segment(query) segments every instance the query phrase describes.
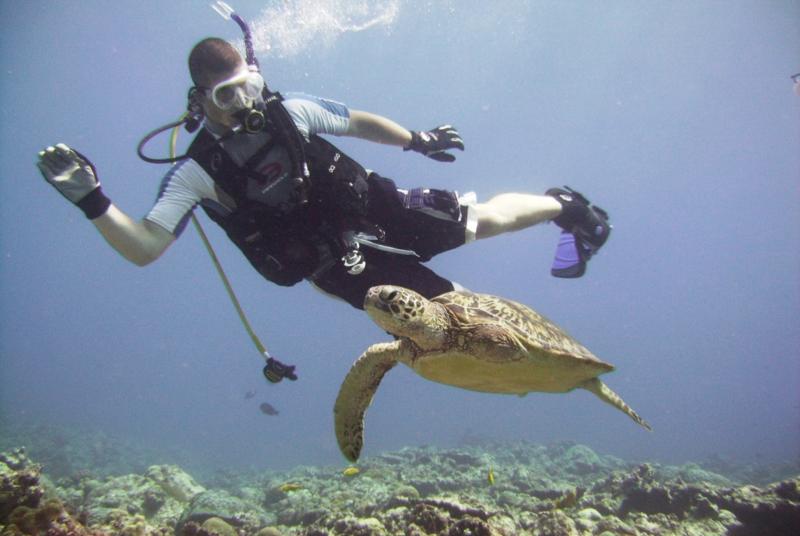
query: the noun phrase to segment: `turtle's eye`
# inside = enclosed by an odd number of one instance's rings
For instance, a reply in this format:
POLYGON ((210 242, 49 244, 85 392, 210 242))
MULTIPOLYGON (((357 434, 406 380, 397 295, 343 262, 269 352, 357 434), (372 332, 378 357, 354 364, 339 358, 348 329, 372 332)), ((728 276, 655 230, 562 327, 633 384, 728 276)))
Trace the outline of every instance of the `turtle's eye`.
POLYGON ((398 294, 398 290, 391 289, 389 290, 383 290, 380 294, 380 299, 387 303, 394 301, 398 294))

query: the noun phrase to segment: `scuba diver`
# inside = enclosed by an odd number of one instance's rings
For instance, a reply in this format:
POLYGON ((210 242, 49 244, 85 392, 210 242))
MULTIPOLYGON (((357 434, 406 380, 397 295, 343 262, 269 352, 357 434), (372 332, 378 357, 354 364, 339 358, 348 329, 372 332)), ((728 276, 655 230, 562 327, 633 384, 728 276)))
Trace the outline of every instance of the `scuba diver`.
MULTIPOLYGON (((571 188, 552 188, 543 195, 504 193, 479 204, 473 194, 461 196, 451 190, 427 188, 400 189, 393 181, 363 167, 320 135, 347 136, 399 147, 441 162, 453 162, 452 150, 465 150, 457 130, 447 124, 428 131, 411 131, 385 117, 350 108, 340 102, 294 93, 280 94, 267 88, 246 31, 247 62, 231 43, 214 37, 204 39, 193 47, 188 62, 192 82, 185 125, 189 132, 203 126, 183 156, 161 160, 144 156, 142 148, 151 137, 181 122, 153 131, 139 145, 139 155, 151 162, 175 162, 164 177, 155 204, 143 219, 136 221, 111 202, 102 189, 95 168, 84 155, 62 143, 41 150, 37 165, 45 180, 82 211, 112 247, 130 261, 142 267, 157 259, 182 233, 194 208, 199 205, 218 224, 263 277, 279 285, 290 286, 304 280, 360 309, 369 287, 390 284, 410 288, 428 298, 457 289, 457 285, 424 265, 431 257, 470 242, 553 220, 562 230, 551 272, 556 277, 582 277, 588 261, 606 241, 611 231, 607 214, 571 188)), ((293 368, 273 359, 265 373, 271 381, 294 379, 293 368)))

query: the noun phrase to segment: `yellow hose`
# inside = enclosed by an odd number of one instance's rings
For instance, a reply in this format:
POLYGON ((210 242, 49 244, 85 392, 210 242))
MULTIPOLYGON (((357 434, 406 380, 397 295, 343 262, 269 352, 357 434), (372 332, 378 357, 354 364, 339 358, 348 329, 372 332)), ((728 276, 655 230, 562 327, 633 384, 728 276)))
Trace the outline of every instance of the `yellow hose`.
MULTIPOLYGON (((260 354, 266 359, 270 357, 269 353, 253 329, 248 319, 218 258, 205 232, 195 214, 192 211, 191 218, 193 224, 204 244, 225 287, 231 301, 243 325, 260 354)), ((175 158, 177 139, 182 123, 173 128, 170 137, 170 157, 175 158)))

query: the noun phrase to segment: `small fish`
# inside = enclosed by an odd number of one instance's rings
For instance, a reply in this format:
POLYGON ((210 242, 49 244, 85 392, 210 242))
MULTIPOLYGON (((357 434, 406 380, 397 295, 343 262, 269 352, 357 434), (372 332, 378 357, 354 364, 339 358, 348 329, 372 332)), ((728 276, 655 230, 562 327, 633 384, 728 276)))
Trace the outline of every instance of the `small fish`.
POLYGON ((273 406, 266 402, 262 402, 259 407, 261 412, 264 414, 272 416, 278 415, 280 413, 273 406))
POLYGON ((347 477, 352 477, 360 473, 360 469, 359 468, 354 466, 350 466, 343 470, 342 474, 347 477))
POLYGON ((256 395, 256 391, 252 390, 248 390, 244 395, 244 399, 247 400, 254 398, 256 395))
POLYGON ((288 482, 279 486, 278 488, 282 493, 287 493, 304 489, 304 486, 298 483, 292 482, 288 482))
POLYGON ((490 486, 495 484, 495 477, 494 472, 492 467, 490 466, 487 477, 487 480, 490 486))

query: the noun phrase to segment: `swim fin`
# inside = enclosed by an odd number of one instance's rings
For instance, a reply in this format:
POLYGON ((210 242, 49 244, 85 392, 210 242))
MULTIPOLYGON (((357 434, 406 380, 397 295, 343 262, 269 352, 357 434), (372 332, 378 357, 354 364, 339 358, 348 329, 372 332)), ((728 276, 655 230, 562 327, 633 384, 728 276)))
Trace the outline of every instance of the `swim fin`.
POLYGON ((559 240, 551 269, 551 275, 561 278, 578 278, 584 275, 586 267, 586 260, 582 252, 582 248, 578 243, 574 234, 567 231, 562 231, 559 240))
POLYGON ((590 203, 583 195, 568 187, 563 188, 551 188, 545 193, 557 199, 562 206, 562 213, 552 220, 562 229, 551 271, 552 276, 563 278, 578 278, 585 274, 586 264, 593 255, 602 247, 609 237, 612 227, 608 222, 609 218, 606 211, 590 203))

